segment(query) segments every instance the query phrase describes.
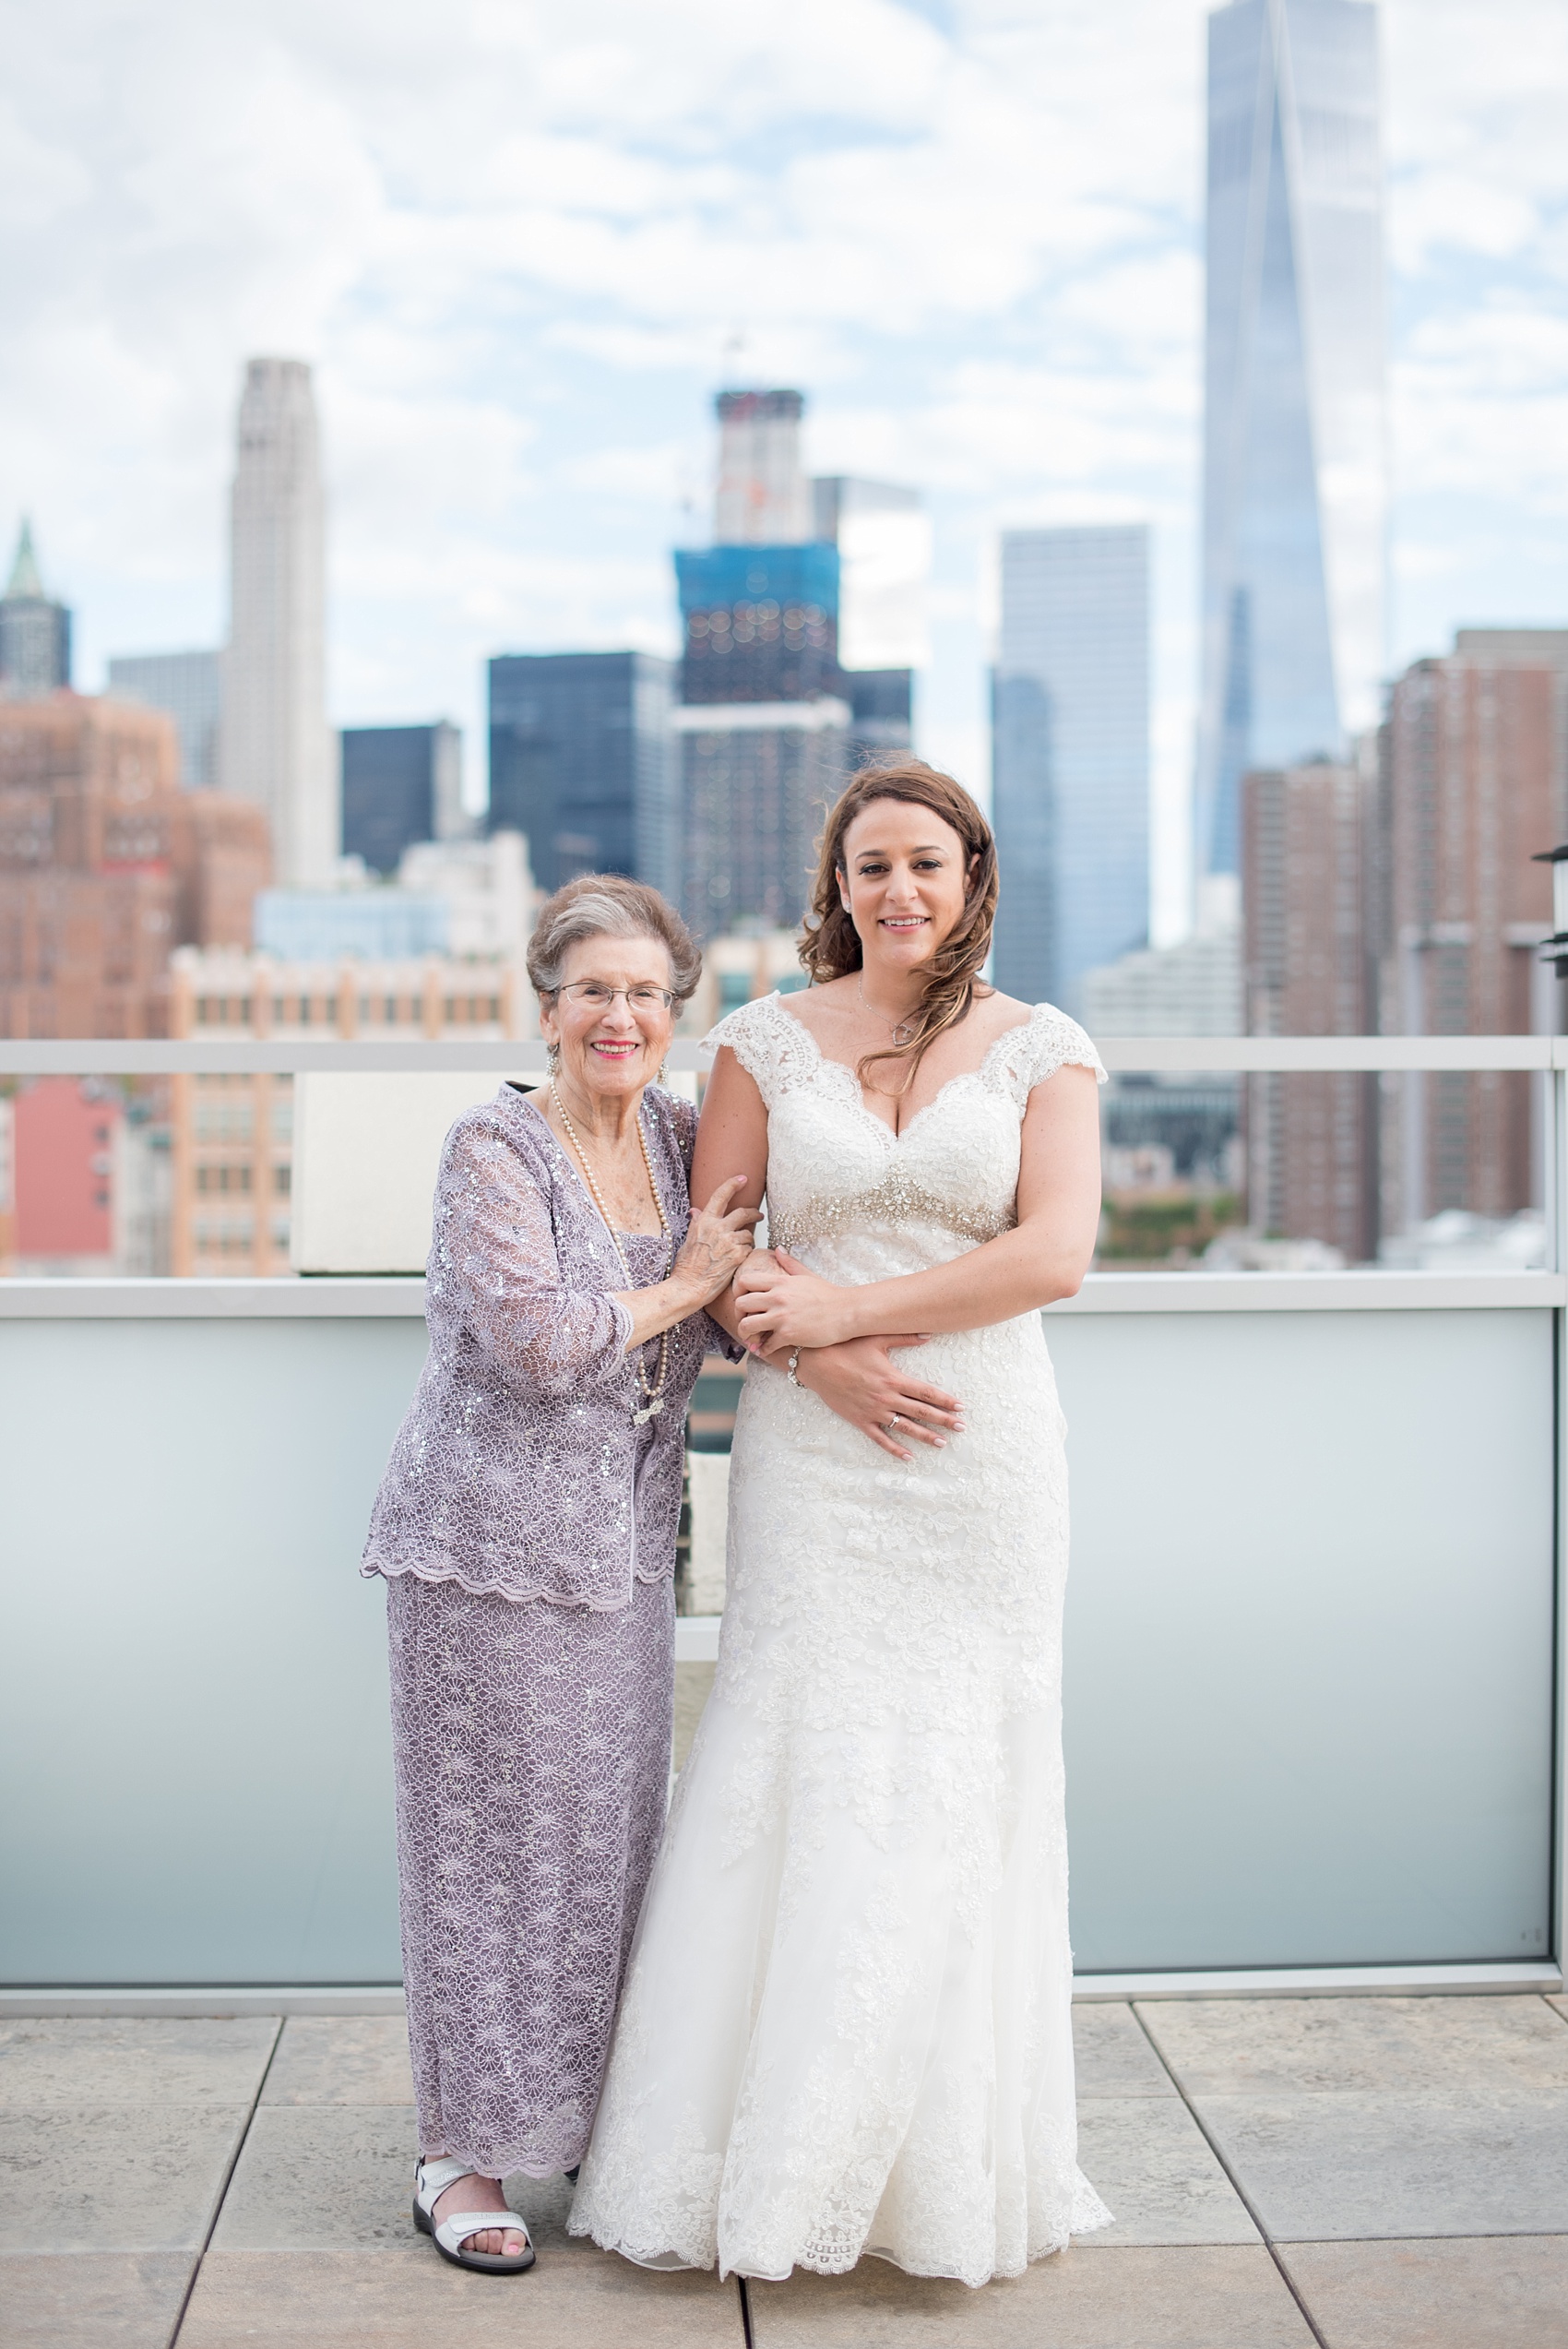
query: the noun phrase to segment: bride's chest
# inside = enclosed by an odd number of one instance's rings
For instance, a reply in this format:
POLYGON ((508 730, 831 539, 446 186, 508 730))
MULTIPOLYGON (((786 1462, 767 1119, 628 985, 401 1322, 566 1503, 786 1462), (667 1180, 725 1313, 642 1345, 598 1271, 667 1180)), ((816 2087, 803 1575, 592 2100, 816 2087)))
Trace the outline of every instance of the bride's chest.
POLYGON ((1013 1101, 978 1076, 956 1079, 897 1136, 867 1109, 849 1085, 840 1087, 824 1071, 825 1080, 790 1087, 769 1113, 767 1193, 771 1215, 829 1221, 838 1229, 858 1216, 875 1222, 935 1220, 979 1240, 1014 1222, 1020 1153, 1020 1120, 1013 1101))

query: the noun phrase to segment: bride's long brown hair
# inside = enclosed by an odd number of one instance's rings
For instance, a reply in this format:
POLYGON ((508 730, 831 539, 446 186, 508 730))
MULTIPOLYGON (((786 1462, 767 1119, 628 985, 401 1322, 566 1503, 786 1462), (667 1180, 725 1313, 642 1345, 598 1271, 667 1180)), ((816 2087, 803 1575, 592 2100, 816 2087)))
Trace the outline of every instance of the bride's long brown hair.
POLYGON ((815 984, 855 972, 864 965, 861 941, 842 900, 847 888, 845 837, 858 816, 879 800, 927 806, 957 834, 963 844, 967 898, 964 912, 923 969, 923 992, 905 1040, 864 1055, 856 1071, 864 1084, 868 1068, 885 1059, 901 1064, 897 1093, 908 1091, 925 1052, 940 1034, 965 1018, 982 985, 978 976, 990 950, 998 894, 998 872, 994 836, 977 803, 956 781, 917 758, 896 765, 865 768, 855 775, 830 812, 821 842, 811 911, 806 917, 799 958, 815 984))

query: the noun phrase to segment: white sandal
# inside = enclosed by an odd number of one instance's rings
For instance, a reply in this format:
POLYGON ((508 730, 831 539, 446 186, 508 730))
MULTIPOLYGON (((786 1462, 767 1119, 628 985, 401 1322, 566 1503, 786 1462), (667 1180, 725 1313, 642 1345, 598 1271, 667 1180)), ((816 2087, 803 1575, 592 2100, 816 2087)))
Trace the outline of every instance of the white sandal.
POLYGON ((536 2256, 525 2221, 516 2212, 466 2212, 434 2224, 433 2208, 442 2193, 461 2178, 474 2174, 471 2165, 451 2156, 420 2160, 416 2171, 413 2221, 419 2230, 431 2236, 438 2252, 448 2261, 462 2268, 501 2274, 521 2273, 533 2266, 536 2256), (492 2230, 521 2234, 524 2248, 517 2254, 491 2254, 467 2250, 464 2247, 471 2236, 492 2230))

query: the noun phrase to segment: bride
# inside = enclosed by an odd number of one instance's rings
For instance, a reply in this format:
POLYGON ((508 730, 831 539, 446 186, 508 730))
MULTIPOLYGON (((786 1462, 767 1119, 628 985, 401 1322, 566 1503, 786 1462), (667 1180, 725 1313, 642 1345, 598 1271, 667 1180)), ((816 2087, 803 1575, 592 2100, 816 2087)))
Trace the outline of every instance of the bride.
POLYGON ((1063 1428, 1038 1309, 1077 1290, 1094 1246, 1099 1209, 1097 1054, 1082 1029, 1047 1004, 1029 1008, 982 984, 998 890, 994 841, 980 810, 956 782, 917 762, 858 775, 830 815, 802 956, 814 985, 749 1004, 719 1022, 693 1171, 695 1196, 744 1170, 753 1204, 766 1188, 771 1249, 753 1257, 722 1310, 751 1353, 731 1461, 728 1593, 715 1687, 679 1784, 644 1911, 571 2227, 647 2266, 711 2266, 757 2278, 848 2271, 863 2253, 975 2285, 1051 2252, 1110 2216, 1076 2167, 1059 1684, 1068 1519, 1063 1428), (910 1377, 898 1355, 929 1341, 920 1362, 942 1386, 910 1377))

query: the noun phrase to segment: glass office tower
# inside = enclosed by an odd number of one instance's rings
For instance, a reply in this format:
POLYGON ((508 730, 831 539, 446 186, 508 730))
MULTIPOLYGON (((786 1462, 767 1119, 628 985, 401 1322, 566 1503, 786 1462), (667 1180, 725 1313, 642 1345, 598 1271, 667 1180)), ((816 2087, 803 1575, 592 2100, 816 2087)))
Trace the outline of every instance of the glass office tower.
POLYGON ((719 545, 674 556, 683 636, 681 707, 674 713, 682 790, 680 903, 699 939, 719 936, 742 922, 792 928, 807 905, 814 841, 845 777, 851 710, 840 695, 837 648, 839 556, 831 543, 802 542, 778 545, 719 545))
POLYGON ((489 662, 490 832, 516 829, 527 838, 534 879, 548 893, 585 872, 606 871, 639 878, 675 898, 681 884, 671 727, 674 664, 638 651, 499 655, 489 662))
POLYGON ((342 851, 347 855, 360 855, 370 869, 386 876, 396 873, 404 850, 418 843, 465 838, 471 829, 461 803, 461 731, 448 720, 427 724, 345 728, 341 732, 342 851))
POLYGON ((993 816, 1003 877, 994 949, 995 984, 1027 1002, 1051 1001, 1077 1015, 1085 972, 1144 943, 1147 931, 1149 746, 1148 530, 1134 525, 1019 531, 1003 534, 1001 653, 993 681, 993 816))
POLYGON ((1385 654, 1387 461, 1377 12, 1368 0, 1236 0, 1209 18, 1203 630, 1196 840, 1199 871, 1239 872, 1239 779, 1249 767, 1287 768, 1314 754, 1336 754, 1347 735, 1375 721, 1385 654))

